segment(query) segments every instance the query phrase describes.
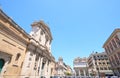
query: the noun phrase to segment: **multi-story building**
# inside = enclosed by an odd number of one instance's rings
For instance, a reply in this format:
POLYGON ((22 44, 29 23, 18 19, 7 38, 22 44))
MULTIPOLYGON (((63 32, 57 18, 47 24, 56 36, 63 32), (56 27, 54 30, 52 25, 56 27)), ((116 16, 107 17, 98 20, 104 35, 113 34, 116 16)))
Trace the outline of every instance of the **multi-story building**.
POLYGON ((103 47, 105 50, 110 61, 110 63, 112 67, 112 69, 114 73, 114 75, 119 76, 120 76, 120 29, 118 28, 119 29, 115 29, 108 39, 106 41, 103 46, 103 47))
POLYGON ((75 76, 88 76, 88 71, 87 58, 86 57, 82 58, 78 57, 74 59, 73 64, 74 69, 75 73, 75 76))
POLYGON ((18 77, 20 74, 23 63, 25 57, 28 41, 29 43, 29 35, 18 25, 9 17, 0 9, 0 78, 18 78, 18 77))
POLYGON ((57 63, 56 61, 56 68, 55 66, 56 72, 56 76, 58 76, 63 77, 61 76, 66 76, 66 73, 72 74, 72 70, 70 66, 66 65, 63 61, 63 58, 61 57, 60 56, 57 63))
POLYGON ((88 61, 89 70, 88 68, 89 71, 89 75, 92 76, 109 76, 113 75, 113 72, 112 72, 110 63, 107 56, 105 52, 100 53, 96 52, 97 53, 93 53, 89 56, 88 61))
POLYGON ((42 21, 34 22, 32 25, 32 30, 29 36, 29 34, 28 34, 18 25, 9 17, 0 9, 0 78, 39 78, 43 76, 47 78, 50 78, 51 75, 54 75, 55 64, 55 60, 51 52, 51 48, 52 36, 49 27, 42 21))

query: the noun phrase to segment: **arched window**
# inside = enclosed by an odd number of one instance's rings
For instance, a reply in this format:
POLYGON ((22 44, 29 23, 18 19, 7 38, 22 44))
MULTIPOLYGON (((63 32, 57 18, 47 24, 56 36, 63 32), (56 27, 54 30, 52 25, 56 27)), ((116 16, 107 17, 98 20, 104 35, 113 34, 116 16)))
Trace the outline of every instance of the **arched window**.
POLYGON ((18 60, 21 55, 22 54, 18 53, 17 54, 15 61, 19 61, 18 60))
POLYGON ((5 63, 6 62, 2 59, 0 59, 0 72, 1 72, 3 67, 5 63))

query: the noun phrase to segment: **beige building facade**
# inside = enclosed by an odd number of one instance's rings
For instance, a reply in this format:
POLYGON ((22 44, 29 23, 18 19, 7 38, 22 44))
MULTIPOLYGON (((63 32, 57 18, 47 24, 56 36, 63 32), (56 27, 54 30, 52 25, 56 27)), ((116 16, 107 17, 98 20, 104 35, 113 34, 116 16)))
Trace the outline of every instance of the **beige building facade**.
POLYGON ((73 63, 73 67, 75 72, 75 76, 88 76, 88 69, 87 58, 86 57, 82 58, 78 57, 74 59, 73 63))
POLYGON ((28 34, 19 26, 9 17, 0 9, 0 78, 38 78, 43 77, 50 78, 51 75, 54 75, 55 71, 54 72, 55 66, 55 60, 51 52, 51 48, 52 36, 49 27, 42 21, 35 22, 30 26, 32 26, 32 30, 29 36, 29 34, 28 34))
POLYGON ((52 59, 53 55, 52 57, 51 50, 51 44, 50 46, 52 39, 52 37, 50 31, 48 27, 43 21, 38 21, 40 22, 34 22, 32 25, 32 30, 30 34, 31 35, 30 42, 28 45, 28 46, 25 58, 23 65, 22 72, 21 71, 22 78, 28 77, 31 78, 35 78, 44 77, 49 78, 51 75, 51 69, 52 71, 51 67, 53 66, 51 66, 54 62, 53 63, 54 59, 52 59))
POLYGON ((65 64, 62 57, 59 57, 58 62, 56 62, 55 71, 56 69, 56 74, 55 75, 60 77, 67 76, 69 75, 67 74, 72 75, 72 70, 70 66, 65 64))
POLYGON ((88 65, 89 69, 88 70, 89 72, 89 76, 101 76, 99 77, 106 76, 112 76, 113 74, 113 72, 112 72, 110 63, 106 53, 104 52, 100 53, 97 52, 93 53, 89 56, 88 61, 88 65))
POLYGON ((120 29, 118 28, 119 29, 115 29, 108 39, 106 41, 103 46, 103 47, 105 50, 110 61, 110 63, 112 67, 112 69, 114 73, 114 75, 119 76, 120 76, 120 29))
POLYGON ((27 45, 29 41, 29 38, 26 32, 23 31, 25 30, 23 30, 9 17, 0 9, 0 78, 18 78, 18 75, 19 77, 21 71, 21 67, 22 67, 25 56, 27 45))

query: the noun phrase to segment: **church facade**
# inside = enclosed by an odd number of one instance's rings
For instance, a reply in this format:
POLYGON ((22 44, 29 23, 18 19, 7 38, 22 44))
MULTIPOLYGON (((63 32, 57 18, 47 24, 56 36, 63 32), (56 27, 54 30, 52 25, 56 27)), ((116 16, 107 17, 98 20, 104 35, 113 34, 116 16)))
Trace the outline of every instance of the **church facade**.
POLYGON ((23 67, 21 72, 22 78, 27 78, 25 77, 34 78, 39 78, 40 76, 43 77, 50 78, 52 71, 52 64, 54 61, 54 59, 51 53, 51 44, 50 46, 52 39, 52 37, 50 31, 48 27, 43 21, 38 21, 40 22, 34 22, 32 25, 32 30, 30 34, 30 41, 28 45, 27 51, 25 57, 26 57, 24 61, 23 67))
POLYGON ((51 48, 52 36, 49 27, 42 21, 35 22, 30 26, 32 26, 32 30, 30 34, 28 34, 17 24, 8 16, 0 9, 0 78, 39 78, 43 76, 44 77, 48 78, 52 75, 50 74, 54 75, 54 68, 55 60, 53 56, 52 57, 51 48))

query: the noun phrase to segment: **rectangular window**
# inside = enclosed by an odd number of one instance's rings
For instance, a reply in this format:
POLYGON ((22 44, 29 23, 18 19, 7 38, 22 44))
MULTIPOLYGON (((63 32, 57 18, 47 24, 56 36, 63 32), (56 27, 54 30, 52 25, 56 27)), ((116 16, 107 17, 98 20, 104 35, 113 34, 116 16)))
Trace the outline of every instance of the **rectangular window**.
POLYGON ((111 56, 112 62, 111 62, 114 68, 115 65, 116 66, 115 60, 114 60, 113 56, 111 56))
POLYGON ((120 52, 116 53, 119 55, 117 55, 119 60, 118 59, 119 63, 120 66, 120 64, 120 52))
POLYGON ((119 58, 120 60, 120 52, 117 53, 119 58))
POLYGON ((113 52, 113 47, 111 43, 109 43, 111 51, 112 50, 113 52))
POLYGON ((114 55, 116 64, 119 65, 119 63, 118 59, 116 55, 114 55))
POLYGON ((120 46, 120 40, 117 35, 116 37, 115 35, 115 39, 116 43, 120 46))
POLYGON ((117 48, 117 45, 113 39, 112 41, 112 45, 113 43, 114 48, 117 48))
POLYGON ((18 61, 19 57, 20 59, 21 54, 19 52, 16 56, 15 61, 18 61))
POLYGON ((45 63, 42 63, 42 71, 44 68, 45 63))
POLYGON ((108 52, 110 53, 111 52, 109 46, 107 46, 108 52))
POLYGON ((100 70, 103 70, 102 66, 101 68, 100 66, 100 70))
POLYGON ((104 70, 107 70, 107 67, 104 67, 104 70))
POLYGON ((111 70, 111 67, 108 67, 109 70, 111 70))
POLYGON ((107 54, 109 54, 107 48, 105 46, 105 50, 107 54))

